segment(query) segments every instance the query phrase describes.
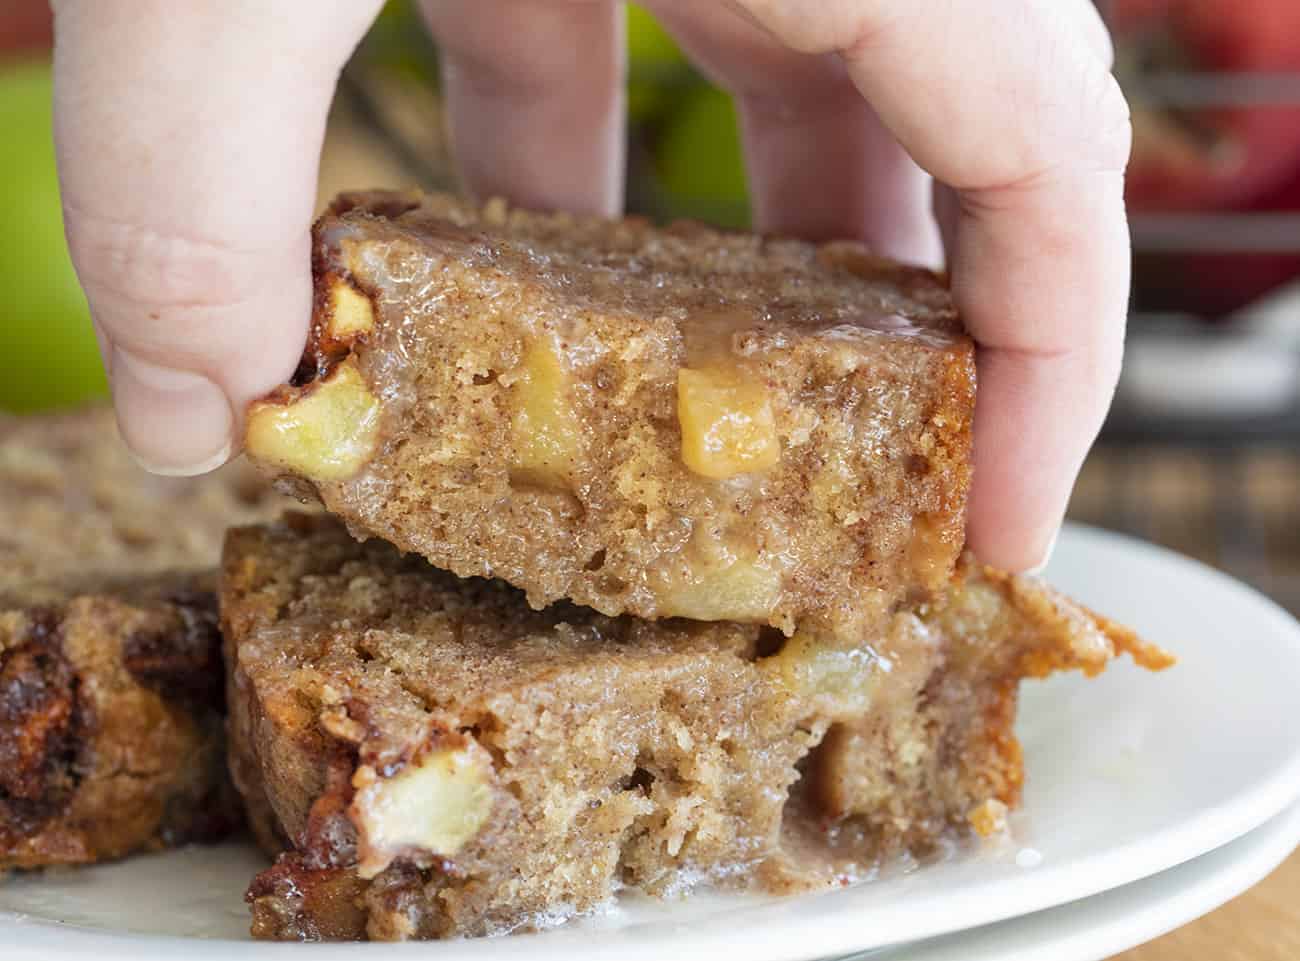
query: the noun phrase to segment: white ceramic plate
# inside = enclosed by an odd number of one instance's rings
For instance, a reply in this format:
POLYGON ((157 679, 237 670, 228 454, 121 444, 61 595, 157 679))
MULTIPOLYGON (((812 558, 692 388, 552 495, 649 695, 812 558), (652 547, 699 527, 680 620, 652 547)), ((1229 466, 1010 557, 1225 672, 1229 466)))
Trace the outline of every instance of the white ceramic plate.
POLYGON ((868 952, 842 961, 1040 961, 1101 961, 1188 923, 1244 892, 1269 874, 1300 845, 1300 805, 1295 805, 1249 834, 1196 859, 1149 878, 1060 907, 910 945, 868 952))
MULTIPOLYGON (((1026 686, 1021 725, 1029 774, 1024 810, 1013 819, 1013 839, 887 881, 789 900, 699 895, 678 904, 629 899, 607 914, 544 935, 388 948, 400 955, 456 959, 513 958, 568 961, 577 953, 612 959, 711 959, 734 952, 750 961, 793 961, 844 954, 962 930, 1074 901, 1155 874, 1226 844, 1274 816, 1300 794, 1300 731, 1295 708, 1300 685, 1300 625, 1262 596, 1194 562, 1139 542, 1078 527, 1064 532, 1048 576, 1064 589, 1179 653, 1181 665, 1154 677, 1122 663, 1098 680, 1064 677, 1026 686)), ((188 959, 277 958, 294 947, 231 942, 246 935, 246 915, 239 896, 259 861, 247 847, 183 851, 60 876, 20 878, 0 886, 0 938, 6 958, 188 959)), ((356 959, 364 947, 322 944, 310 950, 320 959, 356 959)))

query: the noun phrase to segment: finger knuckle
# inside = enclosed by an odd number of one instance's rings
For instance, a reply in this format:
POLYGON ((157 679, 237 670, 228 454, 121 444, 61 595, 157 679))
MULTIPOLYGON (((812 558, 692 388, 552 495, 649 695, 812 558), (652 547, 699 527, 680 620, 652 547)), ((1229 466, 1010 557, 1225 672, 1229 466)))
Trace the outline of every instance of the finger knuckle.
POLYGON ((117 221, 69 211, 68 223, 69 248, 88 297, 105 296, 142 308, 159 309, 226 306, 242 302, 251 294, 250 277, 254 275, 256 259, 254 253, 221 243, 189 237, 177 231, 144 224, 117 221))
POLYGON ((807 54, 850 53, 866 47, 887 26, 880 8, 884 5, 868 0, 804 0, 792 3, 787 0, 738 0, 741 6, 792 50, 807 54))
POLYGON ((1098 75, 1089 83, 1085 98, 1085 130, 1091 131, 1091 136, 1085 139, 1091 145, 1090 158, 1096 169, 1107 171, 1121 171, 1127 166, 1132 146, 1132 123, 1129 105, 1118 83, 1109 71, 1099 70, 1098 75))
POLYGON ((1030 181, 1099 173, 1120 173, 1126 168, 1132 144, 1132 129, 1128 104, 1115 79, 1099 64, 1090 61, 1066 91, 1058 91, 1034 104, 1030 112, 1032 121, 1021 128, 1026 134, 1019 142, 1021 151, 1010 168, 1021 171, 1020 179, 1030 181))

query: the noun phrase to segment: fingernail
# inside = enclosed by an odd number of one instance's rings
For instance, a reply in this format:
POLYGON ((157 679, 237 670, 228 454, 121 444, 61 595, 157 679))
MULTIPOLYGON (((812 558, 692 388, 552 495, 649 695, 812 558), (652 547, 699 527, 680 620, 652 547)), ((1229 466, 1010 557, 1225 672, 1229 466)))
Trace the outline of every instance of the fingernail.
POLYGON ((201 374, 162 367, 115 346, 111 350, 110 369, 115 408, 121 434, 137 461, 152 473, 173 476, 189 476, 208 472, 228 460, 232 451, 232 414, 228 399, 216 384, 201 374))
POLYGON ((1043 554, 1042 558, 1038 564, 1024 571, 1025 575, 1036 576, 1040 576, 1044 571, 1052 559, 1060 534, 1060 528, 1058 527, 1053 534, 1043 554))

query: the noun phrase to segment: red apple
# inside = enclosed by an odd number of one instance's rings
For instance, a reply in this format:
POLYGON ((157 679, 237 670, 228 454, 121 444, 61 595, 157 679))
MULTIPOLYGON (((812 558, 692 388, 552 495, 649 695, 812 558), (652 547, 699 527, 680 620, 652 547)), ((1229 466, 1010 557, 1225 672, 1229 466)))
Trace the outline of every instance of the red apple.
POLYGON ((1135 211, 1224 209, 1245 204, 1281 187, 1300 171, 1300 99, 1294 105, 1220 106, 1189 110, 1143 102, 1143 79, 1151 74, 1184 71, 1199 73, 1294 73, 1300 78, 1300 0, 1113 0, 1108 9, 1117 47, 1117 72, 1134 106, 1135 143, 1127 190, 1130 205, 1135 211))
MULTIPOLYGON (((1239 309, 1300 274, 1300 235, 1296 236, 1294 253, 1209 254, 1188 256, 1182 267, 1183 277, 1196 278, 1195 287, 1199 310, 1210 315, 1221 315, 1239 309)), ((1243 213, 1266 212, 1300 214, 1300 169, 1292 180, 1252 201, 1243 213)))
POLYGON ((5 0, 0 10, 0 56, 17 51, 32 51, 49 49, 52 41, 52 17, 48 0, 5 0))

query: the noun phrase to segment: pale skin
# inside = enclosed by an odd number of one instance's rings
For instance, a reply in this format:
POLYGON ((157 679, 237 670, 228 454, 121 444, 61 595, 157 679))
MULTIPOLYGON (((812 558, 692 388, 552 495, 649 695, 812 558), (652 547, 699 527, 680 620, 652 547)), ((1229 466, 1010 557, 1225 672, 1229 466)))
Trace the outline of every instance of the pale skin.
MULTIPOLYGON (((1110 39, 1088 0, 653 0, 648 4, 703 70, 738 97, 757 228, 817 238, 855 236, 900 259, 939 261, 941 236, 956 300, 978 345, 979 384, 968 542, 985 561, 1014 570, 1037 567, 1051 549, 1076 473, 1102 422, 1119 372, 1129 285, 1128 234, 1122 194, 1131 136, 1127 105, 1110 73, 1110 39)), ((236 452, 243 408, 292 374, 305 340, 310 308, 309 235, 324 122, 339 70, 381 7, 378 0, 56 0, 55 125, 68 238, 108 367, 123 435, 141 462, 160 473, 193 474, 213 469, 236 452)), ((519 204, 614 215, 622 202, 623 134, 621 5, 605 0, 423 0, 428 23, 442 46, 451 131, 464 184, 476 196, 502 194, 519 204)))

